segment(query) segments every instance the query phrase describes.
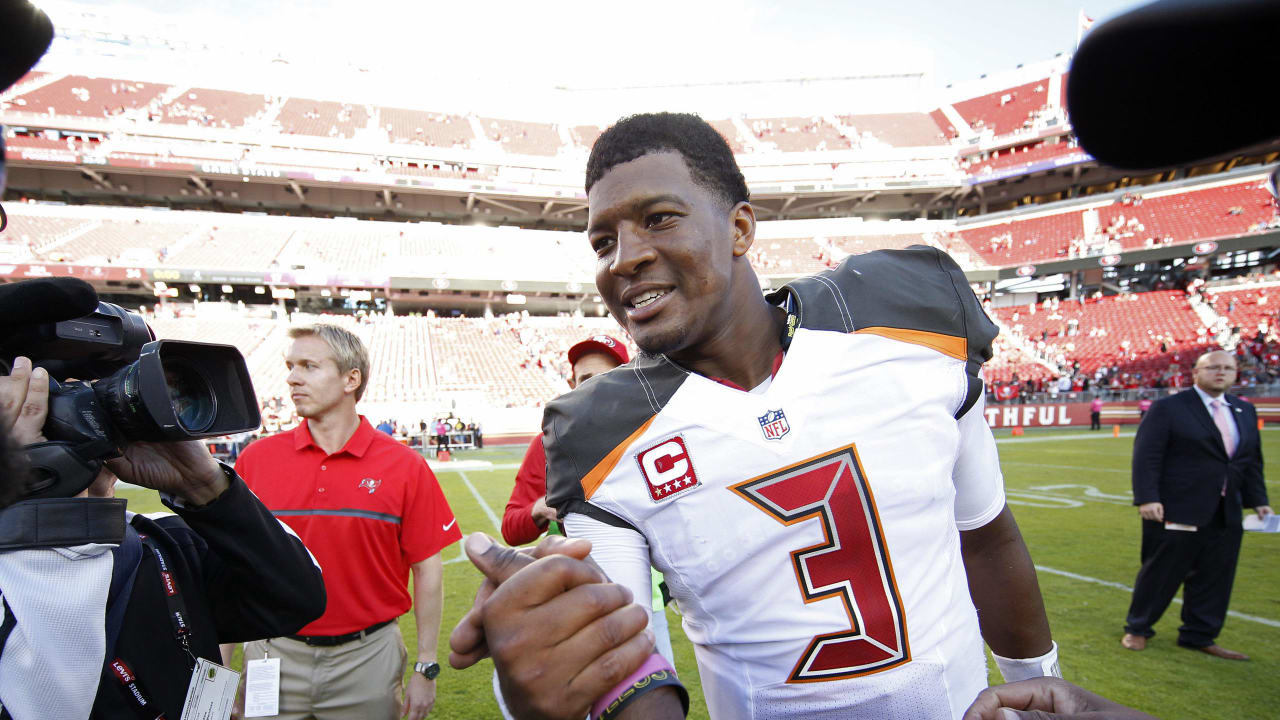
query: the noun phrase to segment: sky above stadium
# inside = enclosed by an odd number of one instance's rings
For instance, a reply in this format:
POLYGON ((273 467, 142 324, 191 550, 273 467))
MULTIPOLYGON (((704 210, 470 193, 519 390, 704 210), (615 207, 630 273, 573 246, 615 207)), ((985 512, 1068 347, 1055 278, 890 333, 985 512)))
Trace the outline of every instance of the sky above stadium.
POLYGON ((1073 51, 1081 10, 1099 21, 1142 3, 1136 0, 876 0, 649 0, 625 3, 596 0, 438 2, 434 0, 317 0, 305 3, 258 0, 78 0, 104 13, 138 12, 175 25, 190 38, 218 45, 276 46, 285 54, 347 54, 353 62, 375 68, 398 67, 409 73, 445 73, 480 79, 497 75, 568 87, 609 87, 847 75, 920 68, 922 62, 933 67, 938 88, 1073 51))

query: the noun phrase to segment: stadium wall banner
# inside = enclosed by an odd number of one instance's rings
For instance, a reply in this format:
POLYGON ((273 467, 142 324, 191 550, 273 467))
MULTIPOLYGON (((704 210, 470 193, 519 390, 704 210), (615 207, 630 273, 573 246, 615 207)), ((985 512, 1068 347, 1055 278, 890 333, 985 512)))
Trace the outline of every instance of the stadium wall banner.
MULTIPOLYGON (((992 404, 985 407, 984 414, 988 424, 992 429, 1018 427, 1065 427, 1090 425, 1090 402, 1065 402, 1040 404, 992 404)), ((1140 410, 1136 402, 1105 403, 1101 411, 1101 422, 1104 426, 1137 424, 1140 419, 1140 410)), ((1269 423, 1280 422, 1280 397, 1255 397, 1243 399, 1255 405, 1259 419, 1269 423)))
POLYGON ((16 280, 31 278, 64 277, 76 277, 90 282, 99 281, 143 282, 150 279, 150 272, 144 268, 103 265, 79 265, 59 263, 26 263, 6 264, 0 263, 0 277, 16 280))

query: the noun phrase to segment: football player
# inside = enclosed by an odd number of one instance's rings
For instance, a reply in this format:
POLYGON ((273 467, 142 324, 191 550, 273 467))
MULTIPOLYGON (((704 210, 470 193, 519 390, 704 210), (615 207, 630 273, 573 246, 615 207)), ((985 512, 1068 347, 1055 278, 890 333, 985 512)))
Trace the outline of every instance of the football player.
MULTIPOLYGON (((743 177, 723 137, 696 116, 664 113, 627 117, 600 136, 588 162, 589 241, 598 258, 596 285, 614 315, 645 354, 549 404, 544 416, 548 495, 570 537, 590 540, 591 554, 609 580, 629 590, 616 596, 647 597, 649 563, 664 573, 695 650, 711 717, 958 718, 986 685, 984 639, 1008 681, 1057 673, 1057 658, 1032 563, 1006 502, 994 440, 983 418, 981 368, 996 334, 958 267, 946 254, 924 246, 853 256, 836 268, 764 296, 747 258, 757 225, 743 177)), ((587 681, 544 683, 546 637, 530 631, 541 609, 556 602, 554 581, 538 584, 567 564, 542 562, 526 567, 521 594, 485 587, 477 607, 453 634, 456 666, 492 650, 506 696, 540 712, 580 717, 587 681)), ((678 716, 680 688, 655 679, 670 669, 652 660, 596 701, 593 715, 632 717, 678 716)), ((576 628, 562 617, 564 645, 572 648, 574 631, 611 633, 633 653, 636 615, 606 606, 576 628)), ((595 669, 604 677, 627 663, 601 655, 595 669)), ((580 591, 576 584, 559 583, 565 595, 580 591)))

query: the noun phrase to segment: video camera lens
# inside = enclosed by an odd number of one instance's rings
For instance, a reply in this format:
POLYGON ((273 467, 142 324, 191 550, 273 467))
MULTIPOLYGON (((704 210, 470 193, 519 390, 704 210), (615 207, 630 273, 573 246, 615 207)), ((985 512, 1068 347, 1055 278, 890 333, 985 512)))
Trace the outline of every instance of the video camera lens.
POLYGON ((213 424, 217 411, 217 398, 213 390, 212 384, 200 369, 179 359, 170 359, 163 363, 164 373, 170 400, 175 411, 178 421, 188 433, 202 433, 213 424))
POLYGON ((232 434, 257 427, 259 420, 256 402, 243 358, 233 346, 166 340, 145 344, 137 361, 93 385, 93 392, 107 412, 111 425, 127 441, 167 441, 232 434))

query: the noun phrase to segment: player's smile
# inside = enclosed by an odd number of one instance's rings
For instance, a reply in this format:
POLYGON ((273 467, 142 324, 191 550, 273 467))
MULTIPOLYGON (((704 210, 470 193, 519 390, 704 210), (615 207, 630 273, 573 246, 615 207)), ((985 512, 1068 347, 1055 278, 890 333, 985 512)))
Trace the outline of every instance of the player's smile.
POLYGON ((644 322, 654 317, 674 299, 675 288, 670 286, 657 287, 647 283, 629 288, 623 295, 622 303, 628 321, 634 323, 644 322))

